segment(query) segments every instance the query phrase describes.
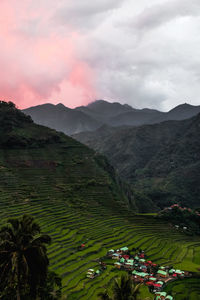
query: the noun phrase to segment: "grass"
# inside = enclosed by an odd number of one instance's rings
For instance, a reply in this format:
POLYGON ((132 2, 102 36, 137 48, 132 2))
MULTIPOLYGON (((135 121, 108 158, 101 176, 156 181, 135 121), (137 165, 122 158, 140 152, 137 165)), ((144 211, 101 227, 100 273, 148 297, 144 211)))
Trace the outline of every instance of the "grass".
MULTIPOLYGON (((10 150, 0 150, 0 225, 4 223, 7 218, 21 216, 24 212, 33 215, 41 226, 43 231, 51 235, 52 243, 48 249, 50 261, 50 267, 62 276, 63 282, 63 295, 69 300, 77 299, 86 300, 96 300, 99 292, 106 286, 110 289, 114 278, 122 273, 116 270, 112 264, 98 277, 93 280, 86 278, 86 273, 89 268, 99 268, 98 260, 106 255, 108 249, 127 246, 131 249, 138 247, 145 250, 149 259, 159 264, 168 265, 187 270, 197 272, 200 264, 200 237, 188 237, 168 226, 162 221, 155 219, 153 214, 143 215, 128 213, 126 209, 121 207, 120 201, 123 202, 123 196, 118 189, 110 174, 106 171, 105 167, 96 163, 94 153, 78 145, 74 146, 70 138, 68 147, 52 146, 44 149, 10 150), (86 246, 82 251, 77 248, 84 242, 86 246), (91 185, 87 183, 90 178, 95 178, 91 185)), ((187 283, 186 288, 177 282, 170 288, 174 291, 177 287, 180 293, 189 295, 187 299, 198 299, 200 292, 200 279, 195 279, 192 283, 193 289, 187 283)), ((145 287, 142 291, 142 297, 151 296, 145 287)))

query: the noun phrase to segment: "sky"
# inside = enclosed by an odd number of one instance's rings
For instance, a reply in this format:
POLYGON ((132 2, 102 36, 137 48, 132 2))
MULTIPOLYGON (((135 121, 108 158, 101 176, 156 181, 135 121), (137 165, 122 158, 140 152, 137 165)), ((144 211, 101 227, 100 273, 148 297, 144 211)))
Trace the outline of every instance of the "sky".
POLYGON ((97 99, 104 99, 111 102, 126 103, 136 108, 155 108, 165 111, 181 103, 189 103, 195 105, 200 105, 200 33, 200 0, 95 0, 89 1, 83 0, 0 0, 0 100, 13 101, 20 109, 44 103, 62 103, 69 107, 74 107, 87 104, 97 99))

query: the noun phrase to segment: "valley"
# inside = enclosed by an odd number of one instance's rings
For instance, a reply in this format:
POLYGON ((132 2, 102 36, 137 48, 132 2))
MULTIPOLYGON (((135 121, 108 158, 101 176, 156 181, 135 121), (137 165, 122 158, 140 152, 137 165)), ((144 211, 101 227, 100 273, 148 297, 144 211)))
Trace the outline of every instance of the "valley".
MULTIPOLYGON (((148 253, 148 259, 165 266, 172 265, 178 269, 185 270, 199 274, 200 256, 200 236, 188 236, 176 230, 166 222, 155 218, 155 214, 143 214, 139 213, 136 206, 131 208, 124 189, 118 184, 119 180, 113 168, 104 157, 73 139, 51 129, 37 125, 12 107, 8 107, 3 104, 1 108, 1 128, 8 128, 1 132, 0 161, 0 222, 2 226, 9 217, 18 217, 25 213, 32 215, 41 226, 44 233, 48 233, 52 238, 52 243, 48 248, 48 254, 50 261, 50 268, 55 271, 62 277, 63 287, 63 299, 73 300, 78 299, 88 299, 96 300, 99 292, 105 287, 110 288, 114 280, 119 274, 113 264, 108 266, 106 270, 98 277, 93 280, 86 278, 87 269, 98 267, 100 258, 105 256, 108 250, 113 247, 117 248, 125 245, 131 248, 141 248, 148 253), (86 245, 83 249, 79 249, 82 244, 86 245), (9 113, 9 125, 6 117, 9 113)), ((187 285, 188 293, 192 289, 193 297, 199 298, 200 290, 197 286, 198 278, 194 279, 191 285, 187 285)), ((142 288, 142 297, 152 297, 147 288, 142 288)), ((180 294, 179 300, 184 299, 180 294)))

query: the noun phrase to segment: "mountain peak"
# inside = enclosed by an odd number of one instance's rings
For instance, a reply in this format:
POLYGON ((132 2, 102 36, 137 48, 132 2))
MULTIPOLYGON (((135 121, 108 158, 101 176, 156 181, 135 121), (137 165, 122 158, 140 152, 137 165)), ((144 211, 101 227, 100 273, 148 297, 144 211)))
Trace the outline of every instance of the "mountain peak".
POLYGON ((182 103, 184 104, 180 104, 175 107, 169 111, 169 112, 177 110, 182 110, 185 109, 183 110, 190 109, 194 109, 199 107, 197 106, 196 106, 186 103, 182 103))

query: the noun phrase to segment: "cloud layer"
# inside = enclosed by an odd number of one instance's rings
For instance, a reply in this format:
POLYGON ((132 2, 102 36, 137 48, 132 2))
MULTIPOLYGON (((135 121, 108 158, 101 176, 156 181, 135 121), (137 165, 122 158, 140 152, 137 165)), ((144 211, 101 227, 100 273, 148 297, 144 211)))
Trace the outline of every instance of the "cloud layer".
POLYGON ((61 102, 70 107, 86 104, 91 101, 98 98, 130 104, 135 107, 152 107, 167 110, 182 102, 187 102, 195 105, 200 104, 199 98, 200 90, 199 82, 200 70, 200 38, 199 34, 200 26, 200 0, 151 0, 153 1, 142 0, 136 4, 131 0, 100 0, 84 2, 80 0, 62 0, 58 1, 50 0, 1 0, 0 5, 0 68, 1 76, 0 85, 1 99, 14 100, 20 108, 47 102, 57 103, 61 102))

